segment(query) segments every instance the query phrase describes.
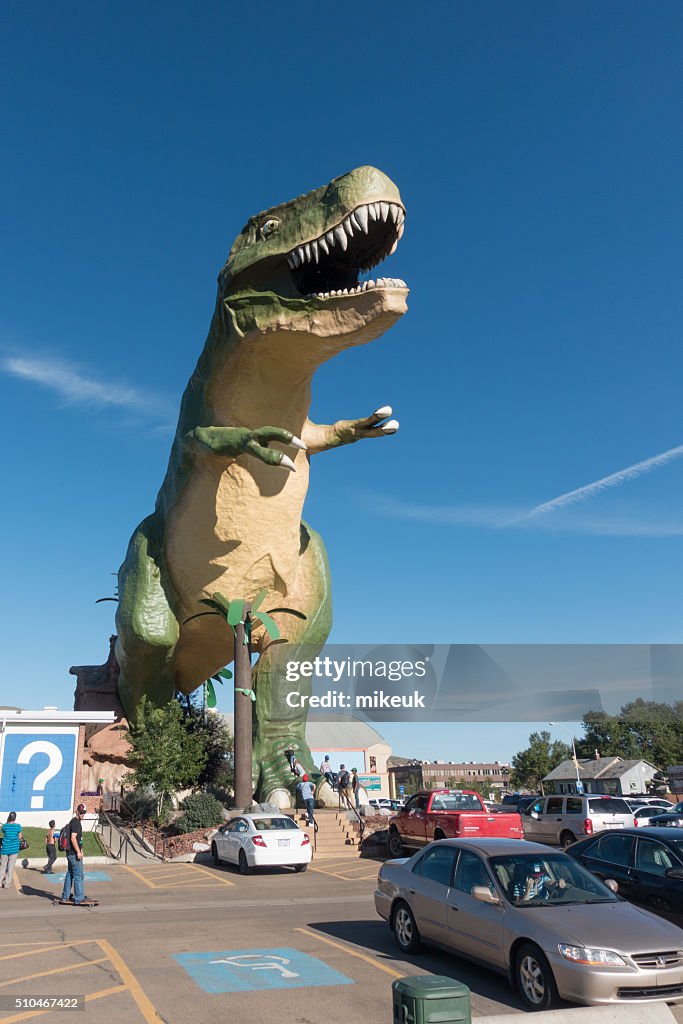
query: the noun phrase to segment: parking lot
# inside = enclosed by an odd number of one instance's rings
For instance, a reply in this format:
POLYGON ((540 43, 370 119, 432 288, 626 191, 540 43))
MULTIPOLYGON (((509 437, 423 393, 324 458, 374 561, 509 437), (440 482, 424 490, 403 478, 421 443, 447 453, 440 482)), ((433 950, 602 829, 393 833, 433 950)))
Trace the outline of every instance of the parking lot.
POLYGON ((72 1011, 13 1010, 7 996, 80 996, 86 999, 87 1019, 111 1022, 197 1022, 229 1016, 265 1024, 275 1013, 303 1023, 322 1019, 317 1007, 324 998, 326 1023, 343 1024, 362 1019, 390 1020, 392 980, 429 971, 459 979, 471 987, 475 1015, 516 1011, 520 1005, 505 981, 438 951, 408 958, 399 955, 389 931, 375 914, 372 898, 378 863, 366 860, 341 864, 325 862, 302 875, 279 869, 243 877, 229 868, 200 864, 105 865, 100 869, 86 867, 86 894, 101 902, 93 909, 53 905, 62 888, 58 876, 51 879, 34 870, 17 868, 14 888, 4 891, 0 911, 5 939, 0 952, 0 1022, 27 1020, 39 1016, 56 1021, 72 1011))
POLYGON ((92 909, 53 905, 61 890, 59 875, 49 879, 36 870, 17 868, 14 887, 3 892, 0 909, 4 939, 0 948, 0 1024, 42 1017, 49 1020, 101 1020, 111 1024, 164 1021, 168 1024, 204 1024, 211 1019, 249 1019, 252 1024, 267 1024, 275 1013, 295 1022, 341 1024, 368 1019, 391 1020, 391 984, 396 978, 425 973, 446 975, 471 987, 473 1016, 517 1012, 522 1005, 505 980, 446 953, 430 950, 415 956, 400 955, 385 924, 376 916, 372 898, 378 863, 366 859, 340 864, 324 862, 301 875, 280 868, 244 877, 227 867, 215 868, 208 863, 86 867, 86 894, 101 902, 92 909), (86 1018, 77 1011, 14 1008, 12 997, 78 996, 85 1001, 86 1018))

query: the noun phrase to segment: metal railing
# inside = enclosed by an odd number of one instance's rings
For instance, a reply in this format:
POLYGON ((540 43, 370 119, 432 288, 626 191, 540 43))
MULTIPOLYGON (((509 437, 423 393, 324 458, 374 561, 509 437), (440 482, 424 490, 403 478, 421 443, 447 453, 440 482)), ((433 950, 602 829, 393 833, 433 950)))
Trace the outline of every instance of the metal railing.
POLYGON ((128 848, 130 847, 135 852, 133 845, 129 837, 117 824, 113 822, 109 814, 106 810, 102 809, 100 813, 100 835, 105 846, 109 851, 111 856, 117 860, 123 860, 123 863, 128 863, 128 848), (108 842, 105 838, 105 829, 109 829, 109 837, 108 842))
POLYGON ((348 790, 338 786, 338 811, 341 812, 342 808, 351 811, 355 816, 359 826, 360 839, 359 846, 359 852, 362 845, 365 829, 365 822, 354 803, 352 803, 348 794, 348 790))

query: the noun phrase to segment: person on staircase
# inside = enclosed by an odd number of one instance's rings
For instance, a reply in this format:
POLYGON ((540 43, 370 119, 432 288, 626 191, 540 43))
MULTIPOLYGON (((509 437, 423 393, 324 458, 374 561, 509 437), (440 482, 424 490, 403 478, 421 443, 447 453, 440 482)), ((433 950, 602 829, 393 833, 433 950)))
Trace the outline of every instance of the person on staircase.
POLYGON ((304 774, 301 781, 297 784, 296 789, 304 804, 307 816, 307 825, 315 827, 314 810, 314 806, 315 788, 309 780, 308 774, 304 774))

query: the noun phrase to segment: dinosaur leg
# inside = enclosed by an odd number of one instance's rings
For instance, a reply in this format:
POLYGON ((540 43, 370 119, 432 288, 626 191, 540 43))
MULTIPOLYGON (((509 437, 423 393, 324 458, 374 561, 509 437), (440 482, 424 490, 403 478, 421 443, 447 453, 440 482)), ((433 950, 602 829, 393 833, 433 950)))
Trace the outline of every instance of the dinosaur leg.
POLYGON ((302 546, 300 570, 295 590, 287 595, 287 604, 305 614, 306 620, 283 614, 277 616, 283 637, 287 638, 288 644, 266 650, 255 666, 253 686, 256 694, 255 711, 255 737, 253 757, 254 781, 258 799, 286 806, 291 804, 296 779, 291 773, 284 751, 290 748, 307 771, 316 771, 305 737, 307 711, 288 706, 285 697, 290 692, 311 693, 310 679, 303 679, 296 683, 287 682, 284 675, 284 661, 313 658, 325 643, 332 624, 332 608, 328 560, 322 541, 317 533, 302 522, 301 532, 302 546))
POLYGON ((162 584, 159 553, 159 525, 154 514, 142 522, 131 539, 125 560, 119 572, 119 602, 116 619, 117 633, 116 657, 121 670, 118 685, 120 699, 131 727, 135 727, 141 701, 145 698, 160 707, 173 699, 175 692, 173 654, 179 635, 179 625, 172 611, 162 584))

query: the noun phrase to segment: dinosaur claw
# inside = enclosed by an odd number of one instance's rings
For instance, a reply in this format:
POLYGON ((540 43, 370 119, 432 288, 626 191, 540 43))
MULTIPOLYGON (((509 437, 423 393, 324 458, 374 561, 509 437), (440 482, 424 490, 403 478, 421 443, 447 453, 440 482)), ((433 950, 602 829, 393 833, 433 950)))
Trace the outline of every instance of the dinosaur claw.
POLYGON ((282 454, 282 457, 279 463, 279 465, 291 471, 295 471, 295 467, 294 463, 286 454, 282 454))
POLYGON ((293 436, 289 443, 293 447, 303 451, 307 451, 307 447, 305 443, 301 439, 294 435, 293 436))
POLYGON ((392 407, 387 405, 379 408, 374 412, 373 416, 382 419, 392 415, 392 407))
POLYGON ((398 420, 389 420, 388 422, 382 425, 381 429, 384 434, 395 434, 399 429, 400 424, 398 420))

